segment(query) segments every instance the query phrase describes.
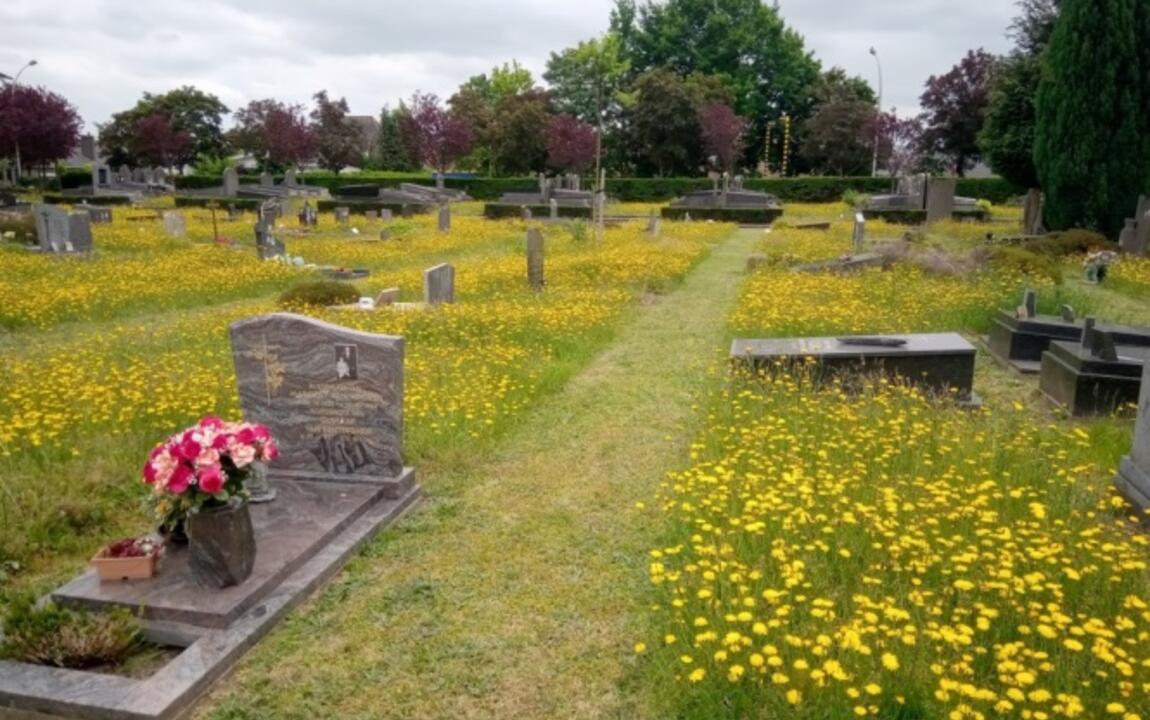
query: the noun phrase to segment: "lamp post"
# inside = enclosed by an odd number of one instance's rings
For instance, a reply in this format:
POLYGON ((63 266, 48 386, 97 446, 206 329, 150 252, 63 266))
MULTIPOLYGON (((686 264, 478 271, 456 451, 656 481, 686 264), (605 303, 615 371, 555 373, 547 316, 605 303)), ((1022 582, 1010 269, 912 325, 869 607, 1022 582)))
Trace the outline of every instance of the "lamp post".
MULTIPOLYGON (((38 64, 37 60, 31 59, 12 77, 0 72, 0 80, 4 80, 8 82, 9 87, 10 101, 14 100, 15 90, 18 84, 20 76, 29 68, 38 64)), ((18 182, 22 174, 19 142, 18 137, 15 141, 15 152, 16 174, 15 178, 18 182)))
POLYGON ((872 165, 872 177, 877 175, 881 127, 880 126, 882 110, 883 81, 882 66, 876 48, 872 46, 868 51, 875 59, 878 70, 878 100, 876 108, 875 129, 873 154, 872 165))

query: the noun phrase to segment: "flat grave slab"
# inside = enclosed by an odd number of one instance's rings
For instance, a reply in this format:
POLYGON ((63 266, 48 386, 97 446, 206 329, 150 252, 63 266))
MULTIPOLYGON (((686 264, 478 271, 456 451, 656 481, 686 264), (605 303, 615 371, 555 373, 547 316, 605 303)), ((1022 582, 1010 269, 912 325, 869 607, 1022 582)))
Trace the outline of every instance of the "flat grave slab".
POLYGON ((759 369, 770 368, 780 363, 801 362, 809 358, 815 360, 819 370, 834 374, 846 372, 853 374, 876 372, 899 377, 934 392, 956 392, 961 401, 973 398, 973 384, 976 349, 958 333, 883 335, 883 339, 904 343, 897 346, 887 346, 846 343, 840 338, 754 339, 735 339, 730 350, 731 361, 759 369))
MULTIPOLYGON (((278 501, 250 506, 257 547, 256 561, 252 576, 240 585, 223 589, 203 587, 196 582, 189 569, 186 546, 171 546, 161 562, 160 571, 152 579, 115 583, 101 583, 94 570, 87 572, 55 591, 52 597, 61 604, 93 610, 124 607, 134 611, 142 609, 145 619, 223 629, 261 599, 283 579, 311 557, 332 538, 384 497, 386 488, 381 485, 304 481, 277 480, 278 501)), ((408 468, 405 485, 409 491, 414 485, 414 472, 408 468)))
MULTIPOLYGON (((1077 341, 1081 339, 1085 323, 1082 319, 1069 321, 1057 316, 1040 315, 1030 318, 1020 318, 1010 311, 1000 310, 992 322, 988 343, 992 355, 1001 362, 1025 374, 1039 373, 1043 355, 1054 341, 1077 341)), ((1112 334, 1116 344, 1150 347, 1150 328, 1100 323, 1095 326, 1097 330, 1112 334)))
POLYGON ((1064 407, 1075 417, 1111 414, 1127 404, 1138 403, 1144 365, 1150 354, 1150 347, 1115 344, 1118 360, 1108 360, 1095 356, 1090 349, 1077 342, 1054 341, 1043 355, 1039 385, 1043 393, 1053 402, 1064 407))
MULTIPOLYGON (((90 718, 94 720, 168 720, 185 715, 197 699, 210 688, 211 684, 276 625, 283 616, 339 571, 345 562, 381 529, 395 522, 414 506, 421 494, 415 487, 400 499, 382 499, 367 509, 312 556, 287 575, 273 589, 225 629, 208 629, 192 637, 182 652, 148 678, 134 679, 92 672, 61 669, 0 660, 0 718, 18 720, 54 718, 90 718)), ((145 622, 145 634, 154 637, 155 626, 163 623, 145 622)))

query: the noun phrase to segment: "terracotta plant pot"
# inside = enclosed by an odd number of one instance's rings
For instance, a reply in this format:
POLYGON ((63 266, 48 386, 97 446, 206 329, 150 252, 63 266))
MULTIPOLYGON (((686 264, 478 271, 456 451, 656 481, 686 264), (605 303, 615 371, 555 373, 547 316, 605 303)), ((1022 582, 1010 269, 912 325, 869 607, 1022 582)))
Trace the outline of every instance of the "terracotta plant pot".
POLYGON ((253 528, 247 502, 237 501, 221 507, 203 508, 188 516, 186 524, 189 541, 189 564, 198 581, 210 587, 224 588, 240 584, 250 576, 254 566, 256 548, 253 528))
POLYGON ((107 582, 149 578, 154 577, 158 555, 154 554, 136 557, 103 557, 101 553, 91 559, 91 565, 96 569, 101 582, 107 582))

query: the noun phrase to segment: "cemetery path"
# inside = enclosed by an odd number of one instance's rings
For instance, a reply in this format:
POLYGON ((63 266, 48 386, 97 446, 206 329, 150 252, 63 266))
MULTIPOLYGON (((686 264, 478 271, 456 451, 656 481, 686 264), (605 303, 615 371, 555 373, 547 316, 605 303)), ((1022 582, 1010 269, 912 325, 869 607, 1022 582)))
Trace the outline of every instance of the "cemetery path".
POLYGON ((430 500, 370 546, 331 586, 260 645, 200 711, 199 717, 514 718, 633 718, 651 715, 640 694, 627 689, 645 609, 647 552, 658 537, 658 520, 636 509, 636 502, 650 502, 665 473, 683 463, 699 415, 696 403, 719 381, 725 349, 725 320, 737 297, 746 259, 762 232, 738 231, 713 250, 673 293, 641 308, 605 350, 559 392, 543 401, 487 457, 475 457, 423 477, 430 500))

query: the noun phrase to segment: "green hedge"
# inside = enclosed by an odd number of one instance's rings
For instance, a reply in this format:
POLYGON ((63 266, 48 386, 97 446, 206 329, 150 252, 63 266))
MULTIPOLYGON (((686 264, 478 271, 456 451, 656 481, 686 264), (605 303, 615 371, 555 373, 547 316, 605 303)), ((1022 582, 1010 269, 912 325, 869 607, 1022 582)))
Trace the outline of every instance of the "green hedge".
POLYGON ((56 189, 63 190, 75 189, 83 187, 91 187, 92 179, 92 175, 90 169, 68 169, 57 175, 56 189))
MULTIPOLYGON (((926 210, 889 209, 887 210, 864 210, 864 214, 867 219, 882 220, 889 223, 907 225, 920 225, 926 223, 927 215, 926 210)), ((987 211, 980 209, 975 211, 955 210, 952 214, 953 219, 957 221, 970 220, 984 223, 990 219, 990 215, 987 211)))
MULTIPOLYGON (((550 205, 523 205, 507 203, 487 203, 484 207, 484 216, 489 219, 520 218, 524 208, 530 209, 534 219, 548 219, 550 215, 550 205)), ((557 213, 560 218, 573 218, 592 219, 592 208, 586 207, 558 206, 557 213)))
POLYGON ((134 199, 128 196, 106 195, 90 196, 68 195, 53 193, 43 193, 42 202, 49 204, 60 204, 79 205, 86 201, 89 205, 110 206, 130 205, 134 199))
POLYGON ((350 214, 357 214, 361 215, 370 210, 380 211, 389 210, 397 217, 408 217, 414 214, 424 214, 432 211, 433 205, 395 203, 367 200, 353 200, 345 198, 329 200, 320 200, 316 202, 317 210, 321 212, 333 212, 336 207, 347 207, 350 214))
MULTIPOLYGON (((769 192, 785 202, 830 202, 839 200, 848 189, 865 194, 883 194, 891 191, 893 182, 888 178, 858 177, 792 177, 788 178, 747 178, 744 183, 745 189, 769 192)), ((712 187, 711 181, 705 178, 607 178, 607 192, 611 197, 624 202, 661 202, 671 200, 691 190, 704 190, 712 187)), ((333 191, 345 185, 376 183, 388 187, 396 187, 403 182, 431 185, 433 181, 429 174, 365 173, 349 175, 315 172, 300 175, 301 182, 333 191)), ((478 177, 467 179, 445 179, 446 187, 465 191, 475 200, 496 201, 504 192, 531 192, 538 187, 537 179, 531 177, 503 178, 478 177)), ((1020 195, 1022 191, 1000 178, 966 178, 958 180, 957 195, 1002 204, 1020 195)), ((222 182, 221 177, 192 175, 174 178, 177 189, 190 190, 219 186, 222 182)), ((241 184, 258 184, 258 176, 240 176, 241 184)), ((277 176, 276 181, 282 183, 282 176, 277 176)))
POLYGON ((710 220, 748 225, 769 225, 781 216, 784 211, 780 209, 737 208, 700 208, 664 207, 661 211, 663 219, 679 221, 685 220, 689 214, 691 221, 710 220))

